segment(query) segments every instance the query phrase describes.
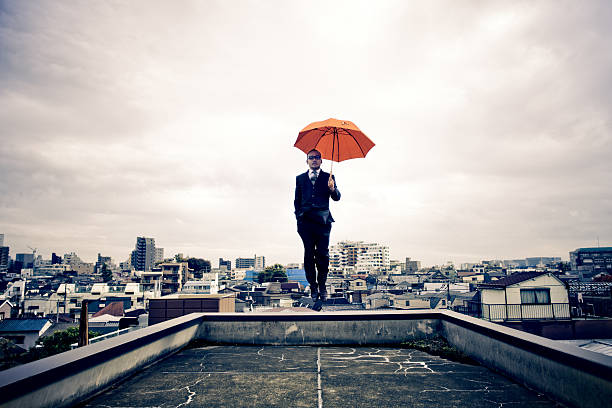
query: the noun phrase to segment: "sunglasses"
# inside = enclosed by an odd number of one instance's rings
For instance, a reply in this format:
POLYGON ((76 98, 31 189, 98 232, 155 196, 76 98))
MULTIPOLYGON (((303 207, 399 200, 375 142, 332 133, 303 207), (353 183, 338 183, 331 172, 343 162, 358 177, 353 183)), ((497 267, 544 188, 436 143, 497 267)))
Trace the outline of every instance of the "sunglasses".
POLYGON ((312 155, 308 156, 308 159, 311 160, 320 160, 321 158, 321 156, 319 155, 312 155))

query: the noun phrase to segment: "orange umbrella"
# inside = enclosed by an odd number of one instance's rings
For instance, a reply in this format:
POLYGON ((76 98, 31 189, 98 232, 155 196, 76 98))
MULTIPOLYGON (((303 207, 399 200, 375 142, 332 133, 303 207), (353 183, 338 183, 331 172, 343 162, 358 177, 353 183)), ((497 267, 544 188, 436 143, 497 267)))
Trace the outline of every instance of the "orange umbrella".
POLYGON ((294 146, 307 153, 314 149, 318 150, 321 154, 322 158, 338 162, 349 159, 356 158, 364 158, 369 151, 375 144, 352 122, 331 118, 326 120, 318 122, 313 122, 300 131, 294 146))

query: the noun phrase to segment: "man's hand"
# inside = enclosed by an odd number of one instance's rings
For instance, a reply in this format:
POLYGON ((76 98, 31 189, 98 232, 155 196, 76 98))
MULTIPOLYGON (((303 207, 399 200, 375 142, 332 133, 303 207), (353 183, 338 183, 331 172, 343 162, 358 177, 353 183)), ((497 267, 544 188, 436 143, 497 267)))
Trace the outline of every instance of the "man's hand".
POLYGON ((334 192, 335 190, 335 183, 333 179, 331 173, 328 180, 328 186, 331 192, 334 192))

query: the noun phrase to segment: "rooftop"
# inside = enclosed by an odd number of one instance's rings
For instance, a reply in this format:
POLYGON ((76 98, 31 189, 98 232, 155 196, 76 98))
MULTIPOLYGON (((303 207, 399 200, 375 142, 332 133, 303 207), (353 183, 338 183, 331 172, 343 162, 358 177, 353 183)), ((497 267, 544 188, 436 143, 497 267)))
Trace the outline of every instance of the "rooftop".
POLYGON ((186 349, 146 369, 119 385, 89 401, 84 407, 127 407, 176 406, 237 407, 241 406, 258 407, 282 406, 299 407, 437 407, 460 406, 494 407, 510 405, 514 407, 554 407, 555 403, 546 398, 480 366, 457 363, 413 349, 378 347, 242 346, 207 346, 198 348, 186 349))
POLYGON ((546 395, 561 403, 578 407, 608 406, 612 395, 612 356, 558 342, 447 310, 420 311, 363 311, 283 313, 193 313, 6 370, 0 377, 0 405, 11 407, 36 406, 42 407, 97 406, 287 406, 414 406, 418 407, 459 406, 555 406, 555 402, 541 396, 546 395), (417 347, 439 337, 468 357, 479 362, 480 366, 461 364, 398 345, 409 343, 417 347), (535 393, 517 384, 526 384, 535 393))

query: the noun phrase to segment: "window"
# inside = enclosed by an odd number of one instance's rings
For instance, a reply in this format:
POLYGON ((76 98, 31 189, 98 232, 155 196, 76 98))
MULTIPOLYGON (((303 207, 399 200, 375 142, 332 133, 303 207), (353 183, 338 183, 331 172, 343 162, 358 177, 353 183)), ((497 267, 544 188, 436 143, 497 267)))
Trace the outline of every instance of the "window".
POLYGON ((550 289, 546 288, 546 289, 520 289, 521 299, 521 304, 550 304, 550 289))

